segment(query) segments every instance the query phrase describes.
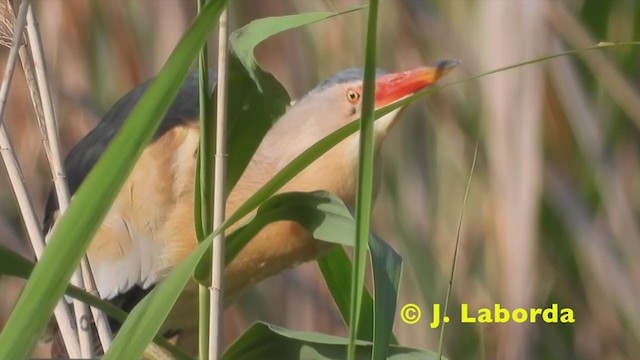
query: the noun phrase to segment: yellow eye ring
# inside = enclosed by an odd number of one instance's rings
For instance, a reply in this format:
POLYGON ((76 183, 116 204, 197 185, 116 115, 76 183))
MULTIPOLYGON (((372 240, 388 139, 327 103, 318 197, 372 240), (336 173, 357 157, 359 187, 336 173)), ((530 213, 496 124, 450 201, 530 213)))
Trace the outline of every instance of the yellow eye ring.
POLYGON ((347 99, 348 101, 352 103, 356 103, 360 98, 360 93, 352 89, 348 89, 346 93, 347 99))

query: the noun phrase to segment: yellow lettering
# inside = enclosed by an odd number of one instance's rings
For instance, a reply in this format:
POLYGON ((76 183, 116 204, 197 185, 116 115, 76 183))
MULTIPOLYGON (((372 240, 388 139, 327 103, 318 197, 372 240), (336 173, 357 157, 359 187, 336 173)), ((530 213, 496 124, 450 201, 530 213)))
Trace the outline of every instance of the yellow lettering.
POLYGON ((476 322, 476 318, 472 316, 470 317, 468 314, 468 304, 461 304, 461 322, 464 323, 474 323, 476 322))
POLYGON ((561 310, 561 314, 560 321, 563 323, 575 323, 575 320, 573 310, 569 308, 564 308, 561 310))
POLYGON ((433 320, 430 324, 430 327, 433 328, 437 328, 440 324, 440 304, 435 304, 434 302, 433 307, 433 320))
POLYGON ((558 321, 558 305, 553 303, 551 308, 549 308, 545 309, 543 313, 543 318, 546 323, 557 323, 558 321))
POLYGON ((522 323, 526 321, 528 317, 527 311, 521 308, 517 308, 513 311, 512 316, 513 320, 518 323, 522 323))
POLYGON ((480 308, 478 314, 478 322, 483 323, 491 323, 493 322, 493 318, 490 310, 486 308, 480 308))
POLYGON ((531 323, 535 323, 537 318, 537 315, 539 315, 543 313, 543 310, 539 308, 535 309, 532 308, 531 311, 530 317, 530 321, 531 323))
POLYGON ((510 319, 510 314, 508 309, 502 308, 500 304, 495 304, 494 306, 494 310, 495 322, 498 323, 505 323, 509 321, 510 319))

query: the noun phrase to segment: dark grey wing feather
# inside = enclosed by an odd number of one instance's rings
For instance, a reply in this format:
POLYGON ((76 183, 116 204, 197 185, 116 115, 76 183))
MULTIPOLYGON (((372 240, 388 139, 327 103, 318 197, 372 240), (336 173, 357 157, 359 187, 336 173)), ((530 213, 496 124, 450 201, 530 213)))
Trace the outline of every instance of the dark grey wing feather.
MULTIPOLYGON (((125 121, 153 80, 149 80, 135 88, 118 100, 113 106, 103 117, 96 127, 92 130, 71 150, 64 163, 70 194, 74 194, 111 141, 122 127, 125 121)), ((175 127, 197 119, 199 112, 198 79, 198 71, 192 71, 188 75, 154 136, 154 141, 160 137, 166 132, 175 127)), ((54 190, 50 192, 45 211, 44 229, 45 233, 50 229, 54 221, 54 212, 58 209, 58 205, 54 190)), ((216 84, 216 77, 214 72, 210 71, 209 83, 211 88, 216 84)))

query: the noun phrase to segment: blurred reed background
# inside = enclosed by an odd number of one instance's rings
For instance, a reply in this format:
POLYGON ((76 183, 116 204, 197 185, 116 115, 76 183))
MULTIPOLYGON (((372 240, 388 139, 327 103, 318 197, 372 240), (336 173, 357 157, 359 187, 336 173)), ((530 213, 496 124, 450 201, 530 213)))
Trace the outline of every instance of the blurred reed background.
MULTIPOLYGON (((499 303, 507 307, 546 307, 554 303, 575 309, 576 324, 460 324, 455 312, 445 334, 445 354, 453 359, 628 359, 640 357, 640 127, 639 47, 624 47, 589 52, 506 71, 448 88, 408 108, 383 148, 383 181, 374 216, 375 230, 403 256, 405 263, 399 306, 412 302, 422 306, 424 320, 411 326, 397 320, 395 331, 401 344, 438 350, 439 330, 428 327, 430 304, 444 302, 465 186, 469 175, 475 143, 479 143, 478 161, 465 214, 452 296, 452 309, 465 302, 473 310, 499 303)), ((640 2, 629 0, 514 1, 494 0, 401 0, 381 2, 378 67, 391 71, 407 69, 445 58, 458 58, 464 61, 443 83, 572 48, 591 46, 603 41, 640 40, 640 2)), ((65 155, 121 95, 157 72, 195 14, 195 1, 175 0, 35 0, 55 98, 65 155)), ((363 64, 366 11, 359 11, 272 38, 258 49, 257 59, 282 82, 295 100, 337 70, 363 64)), ((255 287, 225 313, 225 341, 228 345, 251 321, 262 319, 290 328, 346 335, 345 329, 314 262, 268 280, 255 287)), ((22 72, 17 70, 5 119, 36 208, 42 211, 51 182, 22 72)), ((257 18, 313 11, 338 11, 364 4, 360 0, 235 0, 230 3, 231 30, 257 18)), ((4 172, 0 176, 0 243, 32 256, 18 210, 4 172)), ((0 277, 0 327, 20 290, 21 281, 0 277)), ((8 50, 2 49, 3 66, 8 50)))

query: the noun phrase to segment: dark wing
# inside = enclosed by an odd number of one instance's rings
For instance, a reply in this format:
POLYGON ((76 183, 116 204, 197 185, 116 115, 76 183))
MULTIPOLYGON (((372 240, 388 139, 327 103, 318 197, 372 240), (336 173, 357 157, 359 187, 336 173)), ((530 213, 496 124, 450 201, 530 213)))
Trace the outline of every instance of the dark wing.
MULTIPOLYGON (((70 194, 74 194, 97 161, 116 134, 122 127, 125 121, 153 80, 149 80, 135 88, 118 100, 114 105, 104 116, 97 126, 91 131, 71 150, 64 163, 70 194)), ((154 136, 153 141, 175 127, 197 119, 199 114, 198 77, 197 71, 192 71, 188 75, 154 136)), ((44 231, 48 232, 54 222, 54 214, 58 207, 55 191, 50 191, 45 210, 44 231)), ((214 72, 210 71, 209 84, 212 89, 217 80, 214 72)))

